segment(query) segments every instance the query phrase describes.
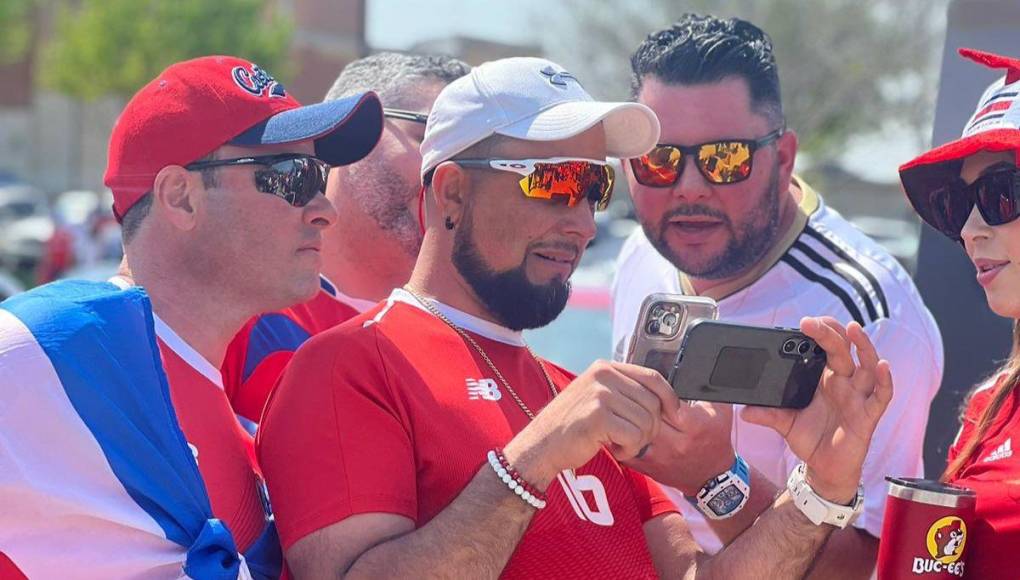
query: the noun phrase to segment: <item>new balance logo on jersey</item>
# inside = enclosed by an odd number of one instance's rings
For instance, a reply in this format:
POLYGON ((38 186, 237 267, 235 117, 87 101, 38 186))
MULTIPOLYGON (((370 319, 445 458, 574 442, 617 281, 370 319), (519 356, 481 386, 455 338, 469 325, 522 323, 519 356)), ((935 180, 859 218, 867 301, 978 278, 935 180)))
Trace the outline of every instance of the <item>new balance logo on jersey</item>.
POLYGON ((1013 453, 1011 446, 1011 437, 1002 444, 995 449, 995 450, 982 460, 984 462, 994 462, 1012 457, 1013 453))
POLYGON ((470 400, 476 400, 480 399, 490 401, 498 401, 502 398, 502 394, 495 380, 491 379, 472 379, 468 378, 466 382, 468 396, 470 400))

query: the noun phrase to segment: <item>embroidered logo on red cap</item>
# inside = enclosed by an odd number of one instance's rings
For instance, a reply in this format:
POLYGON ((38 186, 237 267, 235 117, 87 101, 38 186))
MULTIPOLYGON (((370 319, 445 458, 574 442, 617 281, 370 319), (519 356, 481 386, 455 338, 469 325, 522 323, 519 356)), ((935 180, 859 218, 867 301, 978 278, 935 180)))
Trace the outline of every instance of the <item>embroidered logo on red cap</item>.
POLYGON ((262 96, 272 98, 279 98, 286 97, 286 92, 282 84, 277 81, 267 72, 255 64, 250 64, 251 70, 244 66, 235 66, 232 70, 232 76, 236 84, 245 91, 255 96, 262 96))

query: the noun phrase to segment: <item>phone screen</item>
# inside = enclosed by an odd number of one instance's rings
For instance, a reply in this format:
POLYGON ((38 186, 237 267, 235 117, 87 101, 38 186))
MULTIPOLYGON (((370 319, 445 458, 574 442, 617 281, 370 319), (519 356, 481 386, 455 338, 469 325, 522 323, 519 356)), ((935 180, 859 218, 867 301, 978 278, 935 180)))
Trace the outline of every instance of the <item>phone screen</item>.
POLYGON ((729 346, 721 348, 714 368, 710 376, 711 386, 733 389, 752 389, 757 385, 767 362, 771 359, 769 353, 763 349, 729 346))

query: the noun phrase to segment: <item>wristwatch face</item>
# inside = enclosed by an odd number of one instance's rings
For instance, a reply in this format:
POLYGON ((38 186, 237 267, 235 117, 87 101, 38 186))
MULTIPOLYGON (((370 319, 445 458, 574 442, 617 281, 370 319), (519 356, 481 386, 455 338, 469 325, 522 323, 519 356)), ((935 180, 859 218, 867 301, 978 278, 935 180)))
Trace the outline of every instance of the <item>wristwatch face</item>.
POLYGON ((708 507, 718 516, 722 516, 728 514, 739 507, 745 496, 743 492, 735 485, 732 484, 719 491, 717 495, 707 502, 708 507))

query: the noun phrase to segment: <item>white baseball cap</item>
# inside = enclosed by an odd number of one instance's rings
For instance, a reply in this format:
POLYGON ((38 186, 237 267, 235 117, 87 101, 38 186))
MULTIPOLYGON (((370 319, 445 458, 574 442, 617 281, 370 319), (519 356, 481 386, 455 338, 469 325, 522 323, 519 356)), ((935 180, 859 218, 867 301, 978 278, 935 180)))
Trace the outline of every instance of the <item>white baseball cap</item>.
POLYGON ((530 57, 515 57, 488 62, 472 69, 471 73, 452 82, 441 91, 432 107, 421 148, 423 178, 432 168, 494 134, 532 141, 550 141, 566 139, 582 133, 600 122, 604 124, 608 156, 623 158, 639 157, 653 148, 659 138, 660 126, 654 112, 645 105, 632 102, 597 102, 587 93, 573 75, 551 61, 530 57))

